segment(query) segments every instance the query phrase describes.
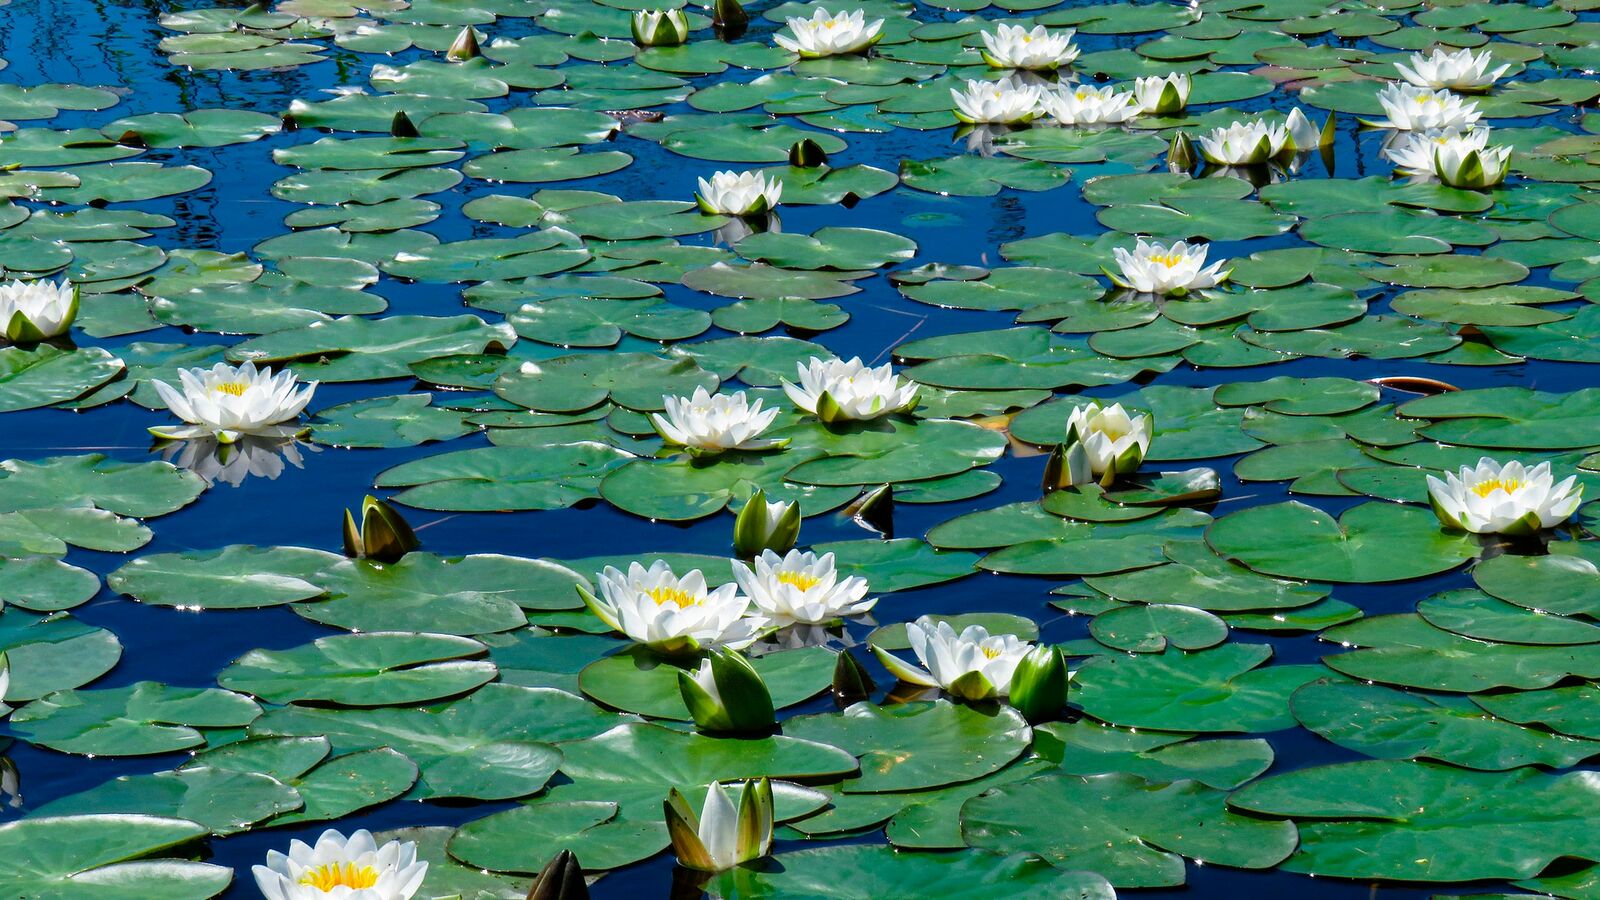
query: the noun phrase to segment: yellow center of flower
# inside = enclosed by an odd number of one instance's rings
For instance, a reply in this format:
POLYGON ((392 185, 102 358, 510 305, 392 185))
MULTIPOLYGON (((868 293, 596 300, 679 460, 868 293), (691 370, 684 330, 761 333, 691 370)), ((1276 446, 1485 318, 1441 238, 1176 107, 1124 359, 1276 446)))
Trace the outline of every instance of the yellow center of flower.
POLYGON ((241 397, 249 389, 250 384, 243 382, 224 382, 213 386, 214 391, 228 394, 237 397, 241 397))
POLYGON ((1102 434, 1107 439, 1114 442, 1127 434, 1127 432, 1117 427, 1096 426, 1092 429, 1102 434))
POLYGON ((1021 40, 1025 43, 1031 43, 1032 40, 1031 35, 1024 35, 1021 40))
POLYGON ((1510 494, 1522 487, 1524 483, 1521 479, 1494 478, 1478 482, 1471 486, 1471 490, 1481 498, 1487 498, 1490 494, 1500 491, 1510 494))
POLYGON ((1185 258, 1183 254, 1174 252, 1168 252, 1161 254, 1154 254, 1149 257, 1150 262, 1157 263, 1167 268, 1171 268, 1183 262, 1185 258))
POLYGON ((979 650, 985 657, 992 660, 997 658, 1001 655, 1001 651, 999 647, 980 646, 979 650))
POLYGON ((645 593, 659 606, 670 602, 680 608, 686 608, 698 604, 700 598, 676 587, 661 586, 647 590, 645 593))
POLYGON ((824 27, 828 28, 832 28, 836 26, 836 21, 832 19, 824 21, 824 27))
POLYGON ((303 874, 299 880, 299 884, 310 886, 324 893, 330 892, 339 886, 354 889, 364 889, 374 887, 379 879, 379 872, 372 866, 358 866, 352 862, 341 863, 335 862, 322 865, 303 874))
POLYGON ((819 584, 821 579, 814 575, 804 572, 781 571, 775 574, 780 582, 791 585, 802 591, 806 591, 819 584))

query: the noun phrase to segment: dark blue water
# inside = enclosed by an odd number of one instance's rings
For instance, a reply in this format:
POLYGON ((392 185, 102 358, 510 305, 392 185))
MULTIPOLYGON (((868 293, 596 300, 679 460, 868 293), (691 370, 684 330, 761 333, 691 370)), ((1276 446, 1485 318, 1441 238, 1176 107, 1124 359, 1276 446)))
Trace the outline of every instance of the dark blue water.
MULTIPOLYGON (((127 115, 218 107, 280 112, 295 98, 326 99, 325 88, 363 83, 373 62, 401 63, 426 55, 412 49, 392 60, 329 49, 327 62, 270 72, 189 72, 171 67, 155 45, 167 32, 155 23, 160 13, 202 5, 130 0, 19 0, 0 8, 0 82, 27 85, 55 82, 110 86, 123 97, 113 109, 18 124, 58 128, 97 126, 127 115)), ((404 450, 321 450, 278 477, 216 487, 187 509, 151 522, 157 536, 141 553, 207 549, 230 543, 287 544, 339 550, 339 518, 369 489, 375 474, 405 460, 440 452, 438 445, 404 450)), ((1128 170, 1109 165, 1077 167, 1073 185, 1040 194, 1006 191, 992 198, 948 198, 902 188, 853 207, 784 207, 783 230, 806 233, 826 224, 894 230, 918 241, 920 262, 998 266, 1003 242, 1060 231, 1081 234, 1102 232, 1077 187, 1090 175, 1128 170)), ((181 685, 210 686, 217 672, 250 648, 289 648, 331 632, 283 608, 199 614, 146 605, 106 592, 72 614, 115 633, 125 646, 121 663, 95 687, 112 687, 147 679, 181 685)), ((580 509, 509 514, 411 514, 428 550, 443 554, 490 552, 557 558, 673 550, 717 553, 725 549, 728 523, 722 516, 692 527, 652 525, 602 504, 580 509)), ((146 241, 160 246, 239 252, 287 231, 282 218, 300 207, 270 197, 269 185, 293 171, 270 162, 270 150, 319 138, 309 129, 235 147, 147 152, 139 160, 198 165, 217 174, 207 187, 176 197, 119 206, 168 215, 178 223, 146 241)), ((445 208, 425 229, 444 241, 503 235, 509 230, 471 221, 458 212, 467 200, 493 193, 526 195, 546 186, 606 191, 631 199, 687 199, 697 177, 720 166, 671 155, 653 143, 622 135, 615 143, 637 162, 611 176, 553 185, 499 185, 468 179, 452 191, 427 197, 445 208)), ((1011 326, 1012 314, 939 310, 906 300, 881 276, 859 282, 863 292, 837 301, 853 319, 816 339, 840 355, 882 361, 904 339, 1011 326)), ((154 459, 146 429, 168 416, 120 403, 85 413, 49 410, 9 414, 0 429, 0 457, 30 458, 95 451, 128 460, 154 459)), ((1283 375, 1428 375, 1466 387, 1515 384, 1568 390, 1600 382, 1586 366, 1537 363, 1492 368, 1446 367, 1412 361, 1383 362, 1304 359, 1262 370, 1197 371, 1185 365, 1159 378, 1160 383, 1202 385, 1283 375)), ((951 584, 887 596, 876 610, 880 621, 899 621, 923 613, 1002 608, 1038 619, 1046 640, 1085 638, 1087 619, 1061 615, 1046 605, 1052 580, 979 575, 951 584)), ((0 822, 122 774, 161 771, 182 762, 181 756, 87 760, 15 744, 7 754, 19 769, 25 806, 0 810, 0 822)), ((1188 889, 1146 893, 1201 898, 1298 895, 1303 898, 1424 897, 1433 892, 1421 886, 1381 886, 1190 865, 1188 889)), ((1006 482, 995 494, 964 504, 898 507, 896 534, 911 537, 966 510, 1035 497, 1043 458, 1008 456, 993 466, 1006 482)), ((867 163, 892 171, 900 158, 926 159, 957 154, 963 144, 946 129, 922 133, 902 129, 886 135, 845 134, 851 149, 833 158, 834 165, 867 163)), ((229 898, 257 897, 247 868, 292 838, 312 839, 323 825, 273 829, 212 841, 213 859, 240 872, 229 898)), ((342 829, 460 824, 510 805, 403 802, 345 819, 342 829)), ((1433 591, 1470 584, 1460 573, 1400 585, 1339 588, 1334 596, 1374 614, 1407 610, 1433 591)), ((449 315, 463 311, 459 286, 399 283, 387 277, 371 290, 390 300, 389 314, 449 315)), ((1358 757, 1301 729, 1268 735, 1277 755, 1274 772, 1358 757)), ((664 856, 603 878, 594 891, 600 897, 664 896, 669 889, 671 861, 664 856)), ((1335 149, 1341 176, 1388 173, 1377 155, 1378 136, 1358 134, 1347 118, 1335 149)), ((1223 473, 1228 509, 1286 499, 1286 486, 1232 481, 1230 459, 1203 461, 1223 473)), ((408 381, 321 386, 312 409, 411 389, 408 381)), ((1311 636, 1275 638, 1240 633, 1235 639, 1272 642, 1281 662, 1315 662, 1328 647, 1311 636)), ((807 542, 867 537, 848 518, 820 517, 806 522, 807 542)), ((163 330, 94 342, 112 348, 136 340, 219 342, 218 336, 163 330)), ((1287 236, 1215 245, 1213 257, 1237 256, 1298 242, 1287 236)), ((74 550, 67 560, 104 575, 127 561, 121 556, 74 550)), ((668 286, 672 302, 708 309, 727 301, 668 286)), ((1085 51, 1128 46, 1152 37, 1081 37, 1085 51)), ((528 21, 504 19, 484 30, 511 36, 535 30, 528 21)), ((450 450, 488 445, 476 435, 451 443, 450 450)), ((495 112, 520 102, 515 91, 510 99, 485 101, 495 112)), ((924 21, 957 16, 919 6, 924 21)), ((1132 384, 1093 392, 1109 397, 1138 387, 1132 384)), ((1500 888, 1484 885, 1451 888, 1459 894, 1500 888)), ((710 234, 685 237, 683 243, 711 243, 710 234)), ((791 713, 830 708, 821 699, 791 713)), ((1345 501, 1323 499, 1318 504, 1336 512, 1345 501)), ((729 70, 727 77, 746 81, 757 74, 729 70)), ((756 19, 752 39, 771 27, 756 19)), ((1303 177, 1322 175, 1316 161, 1303 177)))

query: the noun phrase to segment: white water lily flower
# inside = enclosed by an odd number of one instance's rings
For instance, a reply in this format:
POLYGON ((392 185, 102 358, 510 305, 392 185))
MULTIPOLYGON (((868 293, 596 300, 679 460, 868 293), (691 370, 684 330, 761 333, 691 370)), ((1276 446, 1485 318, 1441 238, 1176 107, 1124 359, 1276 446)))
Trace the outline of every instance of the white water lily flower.
POLYGON ((745 618, 751 600, 739 593, 737 584, 727 584, 709 591, 702 571, 693 570, 679 578, 665 561, 657 560, 648 569, 634 561, 625 573, 609 565, 599 576, 600 596, 580 590, 587 605, 603 622, 635 641, 663 653, 682 653, 717 647, 741 649, 753 642, 761 622, 745 618))
POLYGON ((1218 165, 1242 166, 1263 164, 1283 153, 1290 145, 1290 138, 1286 125, 1268 123, 1257 120, 1247 123, 1235 121, 1225 128, 1217 128, 1208 134, 1200 136, 1197 141, 1201 155, 1207 162, 1218 165))
POLYGON ((914 408, 918 398, 918 386, 913 382, 902 382, 889 363, 870 369, 858 357, 847 361, 813 358, 797 365, 798 385, 784 380, 783 389, 796 407, 817 416, 825 422, 873 419, 914 408))
POLYGON ((222 443, 232 443, 245 435, 282 438, 292 436, 300 431, 296 426, 282 424, 297 418, 312 398, 318 382, 312 382, 302 387, 293 372, 286 370, 274 375, 247 362, 236 368, 220 362, 211 368, 179 369, 181 391, 157 379, 151 383, 170 411, 190 425, 151 427, 149 432, 159 438, 178 440, 212 436, 222 443))
POLYGON ((1410 58, 1410 66, 1399 63, 1394 64, 1401 77, 1411 85, 1429 89, 1447 89, 1459 92, 1476 93, 1487 91, 1511 67, 1508 63, 1491 70, 1492 54, 1487 50, 1475 54, 1470 48, 1449 52, 1436 47, 1430 56, 1414 52, 1410 58))
POLYGON ((981 36, 986 49, 979 51, 987 64, 995 68, 1028 70, 1032 71, 1051 70, 1070 64, 1079 56, 1080 50, 1072 42, 1076 31, 1071 29, 1053 33, 1040 24, 1029 29, 1013 25, 999 24, 993 32, 983 32, 981 36))
POLYGON ((778 45, 807 59, 861 52, 879 41, 884 20, 878 19, 868 23, 863 12, 859 10, 831 13, 819 7, 810 18, 787 18, 786 23, 793 36, 775 35, 774 40, 778 45))
POLYGON ((1371 124, 1392 129, 1421 131, 1453 128, 1460 129, 1475 124, 1482 116, 1475 102, 1467 101, 1447 90, 1431 90, 1410 85, 1389 84, 1377 94, 1377 99, 1387 115, 1386 119, 1371 124))
POLYGON ((1226 260, 1206 266, 1208 247, 1203 244, 1190 245, 1181 240, 1168 246, 1138 238, 1133 251, 1114 247, 1113 254, 1121 272, 1104 271, 1117 286, 1141 293, 1169 295, 1210 288, 1227 280, 1231 270, 1223 270, 1226 260))
POLYGON ((724 871, 767 855, 771 850, 774 815, 774 806, 770 780, 763 778, 758 781, 742 783, 732 797, 721 782, 710 783, 700 812, 697 816, 676 788, 670 789, 665 807, 667 829, 674 852, 681 864, 688 868, 708 872, 724 871))
POLYGON ((776 177, 768 179, 759 172, 748 171, 744 172, 722 171, 714 173, 709 182, 703 178, 698 179, 697 206, 707 214, 734 216, 754 216, 769 212, 778 205, 783 189, 782 181, 776 177))
POLYGON ((1125 91, 1119 93, 1113 85, 1098 86, 1079 85, 1058 90, 1042 92, 1041 104, 1059 124, 1066 126, 1082 126, 1123 123, 1138 115, 1140 108, 1133 94, 1125 91))
POLYGON ((1093 476, 1099 477, 1107 473, 1124 474, 1137 470, 1148 451, 1154 432, 1152 416, 1147 412, 1132 417, 1119 402, 1103 409, 1097 402, 1090 402, 1073 410, 1067 425, 1067 443, 1081 445, 1093 476))
POLYGON ((959 698, 976 701, 1008 696, 1014 670, 1035 645, 1020 640, 1014 635, 992 635, 981 625, 969 625, 958 634, 948 622, 924 616, 906 625, 907 641, 924 668, 918 668, 874 646, 874 653, 890 672, 907 683, 928 687, 938 687, 959 698))
POLYGON ((416 843, 391 841, 378 848, 372 834, 363 829, 348 837, 330 828, 319 837, 313 848, 298 840, 291 842, 289 854, 269 850, 265 865, 253 866, 257 886, 267 900, 409 900, 419 891, 429 866, 428 862, 416 860, 416 843))
POLYGON ((663 10, 653 9, 634 11, 631 21, 631 31, 635 42, 641 46, 674 46, 683 44, 687 40, 690 29, 686 14, 680 9, 663 10))
POLYGON ((1296 152, 1309 151, 1331 142, 1334 119, 1331 113, 1325 127, 1320 128, 1312 123, 1300 108, 1296 107, 1287 115, 1284 127, 1288 137, 1284 148, 1296 152))
POLYGON ((0 329, 7 340, 14 342, 35 342, 59 336, 68 330, 76 316, 79 304, 77 287, 70 282, 30 281, 11 280, 0 284, 0 329))
POLYGON ((820 625, 837 619, 860 615, 870 611, 877 602, 875 598, 867 599, 868 582, 860 576, 850 576, 840 580, 836 574, 834 553, 827 553, 818 558, 814 553, 791 550, 783 557, 768 549, 753 560, 753 567, 734 560, 733 571, 736 581, 764 617, 772 624, 782 626, 794 624, 820 625))
POLYGON ((951 89, 957 120, 968 123, 1016 124, 1030 121, 1038 115, 1042 89, 1038 86, 1022 84, 1011 76, 998 81, 968 80, 964 90, 951 89))
POLYGON ((1164 77, 1160 76, 1139 77, 1135 80, 1133 93, 1142 113, 1168 115, 1181 111, 1186 107, 1191 88, 1190 75, 1183 73, 1173 73, 1164 77))
POLYGON ((1509 172, 1512 148, 1508 146, 1485 146, 1486 129, 1482 140, 1460 136, 1448 136, 1433 146, 1433 174, 1450 187, 1469 189, 1483 189, 1500 184, 1509 172))
POLYGON ((1480 534, 1497 533, 1512 535, 1525 535, 1561 524, 1571 516, 1582 500, 1582 487, 1576 484, 1576 475, 1555 484, 1548 461, 1528 469, 1515 460, 1502 465, 1488 457, 1482 457, 1476 467, 1462 467, 1458 473, 1446 473, 1445 481, 1429 475, 1426 480, 1432 507, 1442 523, 1449 527, 1480 534))
POLYGON ((1481 150, 1486 146, 1489 132, 1488 128, 1469 128, 1465 129, 1444 129, 1421 132, 1395 132, 1382 149, 1381 154, 1395 163, 1397 173, 1413 176, 1432 177, 1434 172, 1434 151, 1448 141, 1456 141, 1466 148, 1481 150))
POLYGON ((670 444, 687 448, 691 451, 718 453, 728 450, 764 450, 783 446, 787 440, 762 440, 758 436, 770 426, 778 414, 778 409, 763 409, 761 400, 749 403, 745 392, 712 395, 703 387, 698 387, 691 397, 662 396, 665 412, 652 414, 651 421, 658 434, 670 444))

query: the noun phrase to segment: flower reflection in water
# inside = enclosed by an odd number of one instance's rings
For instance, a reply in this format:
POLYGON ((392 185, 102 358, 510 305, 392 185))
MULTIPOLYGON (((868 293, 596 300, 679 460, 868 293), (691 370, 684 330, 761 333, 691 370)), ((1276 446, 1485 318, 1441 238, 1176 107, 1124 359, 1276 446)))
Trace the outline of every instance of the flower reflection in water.
POLYGON ((225 444, 210 436, 180 441, 159 441, 154 448, 166 462, 194 472, 211 487, 220 481, 236 488, 252 477, 276 480, 285 470, 287 464, 299 470, 304 468, 302 448, 311 452, 321 452, 321 448, 297 440, 255 436, 246 436, 231 444, 225 444))

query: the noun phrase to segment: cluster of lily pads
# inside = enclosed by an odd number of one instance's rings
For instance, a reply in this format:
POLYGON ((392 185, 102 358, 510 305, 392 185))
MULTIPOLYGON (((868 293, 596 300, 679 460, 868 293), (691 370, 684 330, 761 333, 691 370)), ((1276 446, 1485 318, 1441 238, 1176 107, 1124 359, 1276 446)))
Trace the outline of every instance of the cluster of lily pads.
POLYGON ((664 889, 726 897, 1114 896, 1117 890, 1182 886, 1208 865, 1333 879, 1498 886, 1582 900, 1600 883, 1594 778, 1576 767, 1600 754, 1600 389, 1584 364, 1600 363, 1600 60, 1592 0, 1525 3, 1260 0, 1079 4, 1032 0, 651 6, 617 0, 283 0, 271 5, 168 10, 142 39, 179 81, 276 85, 279 104, 121 113, 138 85, 0 84, 0 408, 28 427, 81 414, 87 434, 150 434, 152 446, 82 454, 13 439, 0 466, 0 733, 36 758, 108 776, 25 804, 31 772, 0 755, 0 896, 201 900, 248 881, 271 900, 548 900, 664 889), (319 451, 358 461, 357 508, 295 545, 150 545, 170 513, 224 503, 222 485, 274 479, 319 451), (299 617, 316 639, 244 652, 219 672, 131 682, 117 667, 149 639, 94 624, 98 606, 182 609, 222 633, 252 616, 299 617), (172 229, 206 214, 165 200, 239 190, 199 163, 230 158, 289 212, 244 253, 172 229), (510 544, 508 522, 571 531, 558 554, 510 544), (456 553, 422 527, 467 515, 483 544, 456 553), (247 832, 275 846, 248 873, 219 863, 247 832), (621 514, 653 543, 635 547, 609 533, 621 514), (952 245, 934 226, 954 214, 970 235, 952 245))

